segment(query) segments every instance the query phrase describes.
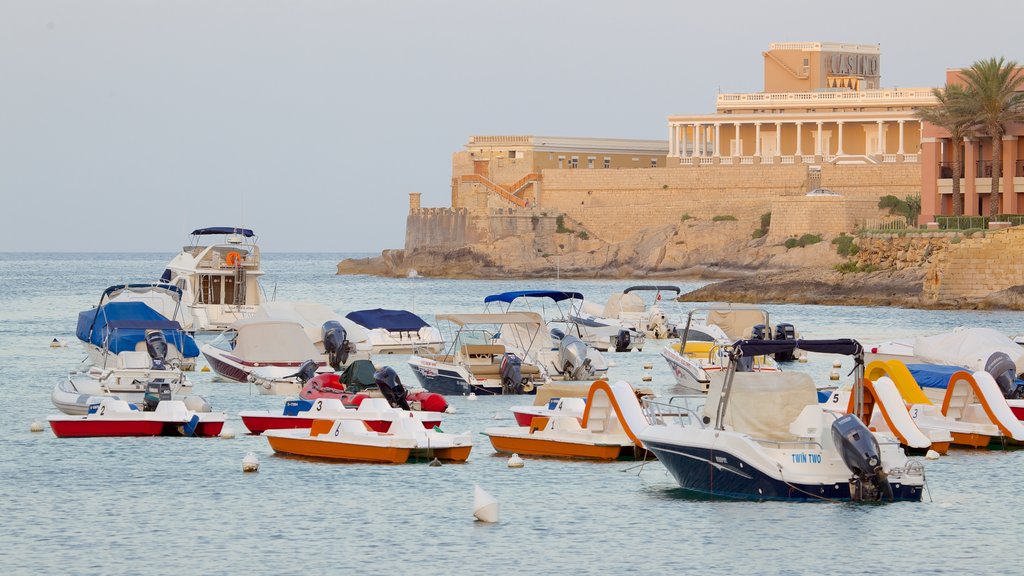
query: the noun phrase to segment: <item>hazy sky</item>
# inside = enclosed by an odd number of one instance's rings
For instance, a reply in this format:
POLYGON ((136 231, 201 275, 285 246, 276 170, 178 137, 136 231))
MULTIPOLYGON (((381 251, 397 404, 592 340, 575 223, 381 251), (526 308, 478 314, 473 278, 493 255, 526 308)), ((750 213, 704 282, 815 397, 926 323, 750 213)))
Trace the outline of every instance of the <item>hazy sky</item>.
POLYGON ((882 44, 882 86, 932 86, 942 84, 945 70, 995 55, 1024 61, 1019 35, 1024 2, 910 2, 618 1, 288 1, 0 0, 0 194, 4 200, 0 251, 177 251, 194 227, 241 224, 256 229, 264 251, 372 251, 402 246, 409 191, 422 191, 424 206, 448 206, 451 156, 475 133, 666 139, 666 115, 713 112, 715 92, 760 91, 762 84, 762 53, 772 41, 826 41, 882 44), (989 11, 1000 14, 989 28, 989 11))

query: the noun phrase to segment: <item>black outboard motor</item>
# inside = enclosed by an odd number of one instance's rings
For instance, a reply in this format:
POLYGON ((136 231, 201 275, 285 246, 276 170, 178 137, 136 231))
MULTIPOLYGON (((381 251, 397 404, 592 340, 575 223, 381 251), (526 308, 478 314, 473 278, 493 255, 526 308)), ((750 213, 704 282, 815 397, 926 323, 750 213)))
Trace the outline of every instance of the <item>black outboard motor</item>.
POLYGON ((553 328, 550 332, 552 339, 557 342, 561 340, 565 337, 565 333, 561 329, 553 328))
POLYGON ((615 352, 624 352, 628 351, 631 343, 630 331, 624 329, 619 331, 615 338, 615 352))
POLYGON ((147 350, 152 360, 152 369, 165 370, 165 362, 169 348, 164 333, 160 330, 146 330, 145 335, 147 350))
POLYGON ((770 335, 766 325, 762 324, 757 324, 752 327, 750 340, 764 340, 769 339, 770 335))
POLYGON ((157 379, 146 383, 146 387, 143 399, 143 411, 151 411, 155 410, 160 401, 172 399, 171 384, 165 380, 161 379, 157 379))
POLYGON ((302 364, 294 375, 301 384, 304 384, 315 376, 319 366, 314 360, 311 359, 306 361, 302 364))
POLYGON ((324 323, 322 327, 322 336, 329 363, 335 371, 340 370, 342 365, 346 364, 349 356, 349 344, 346 331, 339 321, 332 320, 324 323))
POLYGON ((407 410, 411 410, 407 400, 407 390, 402 384, 399 377, 393 368, 386 366, 378 370, 374 375, 374 380, 384 397, 392 407, 407 410))
POLYGON ((506 352, 503 356, 500 365, 500 372, 503 393, 522 393, 521 359, 513 353, 506 352))
MULTIPOLYGON (((795 328, 792 324, 786 323, 780 323, 776 325, 774 339, 777 340, 796 340, 796 335, 795 328)), ((795 350, 791 350, 783 352, 778 352, 774 354, 774 359, 777 361, 792 361, 796 359, 795 350)))
POLYGON ((1005 352, 995 352, 987 360, 985 366, 985 372, 989 373, 995 379, 1005 398, 1020 398, 1024 385, 1016 385, 1016 366, 1012 359, 1005 352))
POLYGON ((861 421, 854 414, 846 414, 834 421, 831 428, 832 439, 844 462, 854 475, 850 478, 850 493, 853 500, 880 501, 884 498, 892 502, 893 498, 892 489, 882 465, 879 445, 873 435, 861 421))

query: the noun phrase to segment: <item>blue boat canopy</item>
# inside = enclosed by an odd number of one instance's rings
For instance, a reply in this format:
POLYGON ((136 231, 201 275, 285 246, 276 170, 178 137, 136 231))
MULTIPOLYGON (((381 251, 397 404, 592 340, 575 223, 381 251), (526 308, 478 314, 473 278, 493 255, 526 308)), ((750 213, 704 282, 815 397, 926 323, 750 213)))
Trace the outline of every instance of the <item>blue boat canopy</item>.
POLYGON ((574 299, 583 300, 583 295, 578 292, 571 292, 547 290, 525 290, 523 291, 514 291, 490 295, 485 297, 484 302, 488 303, 496 301, 510 303, 518 298, 549 298, 556 302, 560 302, 569 299, 574 299))
POLYGON ((136 345, 145 340, 145 331, 154 329, 161 330, 168 342, 174 345, 186 359, 198 357, 199 350, 194 339, 184 332, 177 321, 168 320, 155 310, 142 302, 110 302, 100 307, 80 312, 76 334, 80 340, 108 350, 113 353, 136 350, 136 345))
POLYGON ((163 282, 159 283, 144 283, 122 284, 111 286, 104 290, 101 299, 116 292, 127 289, 150 288, 162 290, 176 294, 180 298, 183 294, 182 290, 177 286, 163 282))
POLYGON ((851 339, 817 340, 801 340, 737 340, 733 345, 733 357, 738 358, 774 354, 782 352, 791 352, 796 349, 805 351, 856 356, 863 356, 863 348, 858 341, 851 339))
POLYGON ((967 371, 964 367, 928 364, 905 364, 918 384, 923 387, 946 389, 951 376, 956 372, 967 371))
POLYGON ((210 227, 197 229, 191 232, 191 235, 197 236, 204 235, 215 235, 238 234, 248 238, 255 236, 254 232, 250 229, 230 227, 210 227))
POLYGON ((409 331, 413 332, 430 325, 417 315, 405 310, 378 309, 354 311, 346 315, 348 319, 368 329, 375 329, 380 328, 390 331, 404 332, 409 331))

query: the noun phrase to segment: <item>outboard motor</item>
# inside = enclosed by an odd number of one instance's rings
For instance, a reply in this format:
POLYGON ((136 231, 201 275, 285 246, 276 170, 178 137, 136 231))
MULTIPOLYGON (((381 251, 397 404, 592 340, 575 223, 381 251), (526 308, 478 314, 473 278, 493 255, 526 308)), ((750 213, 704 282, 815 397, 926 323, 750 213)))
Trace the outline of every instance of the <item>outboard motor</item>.
MULTIPOLYGON (((792 324, 786 323, 778 323, 775 328, 774 340, 796 340, 796 335, 795 328, 792 324)), ((788 351, 775 353, 774 358, 777 361, 791 361, 796 360, 795 351, 792 350, 788 351)))
POLYGON ((984 370, 992 376, 998 384, 1005 398, 1021 398, 1023 385, 1016 385, 1016 366, 1012 359, 1005 352, 995 352, 990 356, 986 362, 984 370))
POLYGON ((342 365, 346 364, 348 359, 350 344, 347 339, 347 333, 341 323, 335 320, 331 320, 324 323, 322 327, 322 337, 324 344, 325 351, 328 356, 328 361, 334 370, 340 370, 342 365))
POLYGON ((766 325, 762 324, 757 324, 752 327, 750 340, 764 340, 769 339, 770 335, 766 325))
POLYGON ((304 362, 293 376, 302 384, 304 384, 314 377, 318 369, 318 364, 313 360, 311 359, 304 362))
POLYGON ((506 352, 503 356, 500 365, 500 372, 503 393, 520 393, 522 390, 521 359, 513 353, 506 352))
POLYGON ((621 329, 615 337, 614 347, 616 352, 624 352, 628 351, 631 344, 631 338, 629 330, 621 329))
POLYGON ((152 368, 160 370, 165 369, 165 362, 169 348, 164 333, 160 330, 147 330, 145 333, 145 339, 148 353, 152 360, 152 368))
POLYGON ((662 312, 658 311, 651 314, 648 323, 648 331, 654 334, 655 339, 664 339, 669 337, 670 332, 667 319, 662 312))
POLYGON ((853 500, 881 501, 882 499, 893 500, 893 493, 882 465, 879 445, 873 435, 861 421, 854 414, 846 414, 836 420, 831 427, 832 439, 844 462, 854 475, 850 478, 850 493, 853 500))
POLYGON ((561 329, 553 328, 550 332, 551 337, 555 341, 561 341, 565 337, 565 333, 561 329))
POLYGON ((590 377, 593 372, 591 368, 591 360, 587 358, 588 348, 586 343, 573 335, 563 336, 559 343, 559 352, 558 356, 562 374, 566 379, 573 380, 579 380, 590 377))
POLYGON ((171 384, 163 379, 158 379, 146 383, 146 387, 143 399, 143 411, 151 411, 155 410, 160 401, 172 399, 171 384))
POLYGON ((399 408, 406 410, 411 410, 407 400, 407 392, 395 370, 389 366, 385 366, 379 370, 374 374, 374 380, 384 397, 392 407, 399 408))

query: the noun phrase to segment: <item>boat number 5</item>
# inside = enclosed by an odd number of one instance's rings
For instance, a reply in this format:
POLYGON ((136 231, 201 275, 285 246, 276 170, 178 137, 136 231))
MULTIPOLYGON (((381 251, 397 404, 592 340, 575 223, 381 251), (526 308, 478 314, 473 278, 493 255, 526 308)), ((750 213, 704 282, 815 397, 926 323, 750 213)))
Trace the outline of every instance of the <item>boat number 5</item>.
POLYGON ((839 401, 839 393, 834 393, 832 396, 832 403, 838 403, 839 401))
POLYGON ((322 400, 318 400, 316 404, 315 409, 317 411, 321 411, 322 409, 322 400))

